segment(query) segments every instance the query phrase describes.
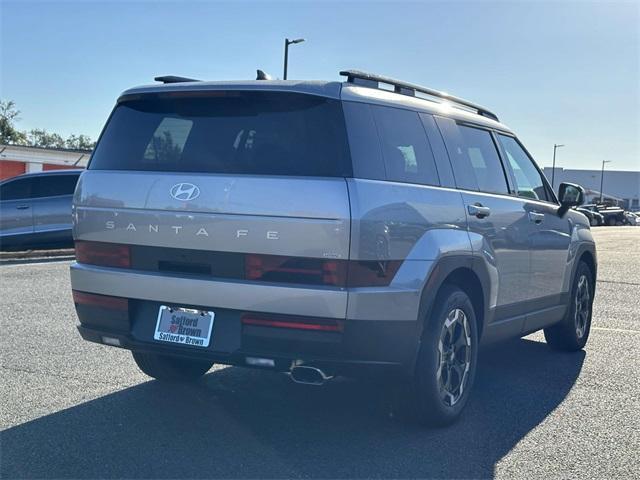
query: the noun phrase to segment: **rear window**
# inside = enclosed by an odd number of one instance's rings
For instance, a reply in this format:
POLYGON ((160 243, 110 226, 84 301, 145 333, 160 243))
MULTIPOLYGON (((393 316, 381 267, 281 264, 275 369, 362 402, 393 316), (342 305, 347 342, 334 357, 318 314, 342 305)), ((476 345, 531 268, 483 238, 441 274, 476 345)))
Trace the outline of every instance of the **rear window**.
POLYGON ((336 100, 302 94, 275 92, 211 92, 203 94, 187 92, 173 94, 147 95, 120 102, 112 114, 92 158, 89 168, 95 170, 127 170, 272 175, 309 176, 351 176, 351 166, 341 104, 336 100))

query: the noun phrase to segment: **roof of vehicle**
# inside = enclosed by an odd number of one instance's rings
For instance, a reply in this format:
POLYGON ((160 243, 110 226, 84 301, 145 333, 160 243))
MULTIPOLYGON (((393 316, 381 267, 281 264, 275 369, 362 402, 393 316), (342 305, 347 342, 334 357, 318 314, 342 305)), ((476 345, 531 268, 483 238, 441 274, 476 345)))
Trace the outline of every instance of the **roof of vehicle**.
POLYGON ((198 81, 152 84, 135 87, 122 92, 119 102, 126 96, 152 93, 162 93, 186 91, 200 91, 237 90, 241 91, 260 90, 302 93, 355 102, 370 103, 425 112, 450 117, 460 121, 464 121, 511 133, 510 129, 502 123, 445 100, 439 101, 398 93, 380 88, 375 88, 347 82, 329 81, 270 80, 240 80, 236 81, 198 81))
POLYGON ((78 174, 78 175, 84 171, 84 169, 61 169, 57 170, 52 170, 37 172, 31 172, 19 175, 2 180, 0 183, 6 183, 13 180, 21 178, 32 177, 38 177, 55 176, 73 174, 78 174))
POLYGON ((184 91, 200 91, 233 90, 245 91, 252 90, 262 90, 296 92, 322 96, 332 98, 339 99, 342 83, 343 82, 284 80, 238 80, 234 81, 201 81, 166 83, 158 83, 140 86, 129 89, 122 93, 121 97, 123 96, 147 93, 160 93, 184 91))

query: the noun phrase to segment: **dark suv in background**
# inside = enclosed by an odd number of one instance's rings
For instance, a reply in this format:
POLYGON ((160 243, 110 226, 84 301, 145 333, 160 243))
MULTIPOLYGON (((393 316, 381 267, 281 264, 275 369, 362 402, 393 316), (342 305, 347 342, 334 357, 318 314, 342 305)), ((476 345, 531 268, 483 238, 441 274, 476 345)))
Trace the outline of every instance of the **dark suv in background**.
POLYGON ((5 180, 0 183, 0 249, 18 249, 49 246, 72 246, 72 198, 81 170, 57 170, 38 173, 29 173, 5 180))
POLYGON ((581 349, 588 339, 596 275, 595 246, 586 217, 570 208, 581 204, 585 193, 576 185, 561 183, 558 197, 514 133, 486 108, 430 89, 363 72, 346 71, 347 82, 275 81, 198 82, 174 77, 161 78, 164 84, 129 89, 120 97, 76 190, 73 215, 77 262, 71 266, 71 282, 82 335, 86 340, 129 349, 141 370, 163 381, 192 380, 204 375, 214 362, 287 372, 295 382, 320 385, 334 375, 388 374, 409 384, 406 400, 421 421, 441 425, 455 421, 467 402, 477 368, 479 343, 498 341, 543 329, 550 347, 570 351, 581 349))

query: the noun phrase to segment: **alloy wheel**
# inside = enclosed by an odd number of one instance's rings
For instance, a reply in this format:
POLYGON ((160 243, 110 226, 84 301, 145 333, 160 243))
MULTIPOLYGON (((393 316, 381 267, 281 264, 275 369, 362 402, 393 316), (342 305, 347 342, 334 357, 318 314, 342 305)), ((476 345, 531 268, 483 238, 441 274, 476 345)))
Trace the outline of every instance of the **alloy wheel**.
POLYGON ((472 348, 471 331, 468 318, 462 309, 456 308, 449 313, 443 325, 438 345, 438 361, 437 378, 439 387, 440 397, 446 406, 454 406, 462 396, 468 381, 472 355, 472 348))
POLYGON ((575 308, 574 321, 576 330, 576 334, 579 339, 583 337, 586 331, 590 312, 590 293, 588 280, 586 275, 581 275, 578 281, 575 297, 575 308))

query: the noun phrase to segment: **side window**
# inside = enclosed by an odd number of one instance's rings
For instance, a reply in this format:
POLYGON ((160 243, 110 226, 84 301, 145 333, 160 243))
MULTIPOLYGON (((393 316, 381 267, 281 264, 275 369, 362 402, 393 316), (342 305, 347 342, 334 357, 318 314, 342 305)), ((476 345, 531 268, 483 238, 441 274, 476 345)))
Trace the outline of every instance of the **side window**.
POLYGON ((29 199, 31 195, 32 178, 25 178, 12 181, 5 184, 0 187, 0 200, 8 200, 29 199))
POLYGON ((385 166, 387 180, 432 185, 439 185, 438 176, 432 151, 429 145, 425 131, 417 112, 388 107, 373 106, 372 110, 380 139, 385 166))
POLYGON ((485 130, 457 124, 454 120, 438 117, 437 122, 444 137, 458 187, 491 193, 508 194, 509 190, 503 166, 490 133, 485 130))
POLYGON ((363 103, 353 102, 343 102, 343 108, 348 136, 348 140, 353 166, 353 173, 354 177, 359 178, 379 180, 386 180, 385 166, 382 157, 375 123, 371 109, 371 105, 363 103))
POLYGON ((54 175, 48 176, 39 177, 32 192, 32 197, 44 197, 68 195, 73 195, 79 176, 77 175, 54 175))
POLYGON ((531 159, 519 144, 515 138, 506 135, 498 134, 498 138, 508 160, 510 166, 514 174, 518 196, 538 200, 550 201, 550 200, 541 175, 531 159))

